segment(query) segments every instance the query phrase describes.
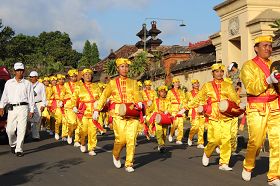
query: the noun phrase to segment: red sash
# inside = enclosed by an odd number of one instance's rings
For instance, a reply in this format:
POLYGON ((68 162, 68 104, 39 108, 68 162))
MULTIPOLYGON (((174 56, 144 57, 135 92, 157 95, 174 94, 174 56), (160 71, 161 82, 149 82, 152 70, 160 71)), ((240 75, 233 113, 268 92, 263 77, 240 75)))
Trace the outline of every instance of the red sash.
MULTIPOLYGON (((59 99, 61 96, 60 93, 61 95, 61 90, 59 86, 60 85, 56 85, 56 89, 58 93, 59 99)), ((63 107, 60 107, 61 111, 63 115, 65 114, 64 109, 63 107)))
POLYGON ((175 97, 178 103, 179 105, 180 103, 180 98, 179 98, 177 93, 176 92, 174 88, 172 89, 171 90, 175 97))
POLYGON ((123 102, 123 97, 121 89, 120 82, 119 78, 116 78, 116 83, 119 94, 121 98, 121 101, 123 104, 124 100, 123 102))
MULTIPOLYGON (((212 111, 212 103, 213 103, 210 97, 207 99, 206 109, 205 107, 205 112, 206 116, 210 117, 209 116, 211 115, 212 111)), ((220 102, 220 93, 217 85, 214 80, 211 82, 211 83, 217 98, 217 101, 214 102, 220 102)))
MULTIPOLYGON (((192 117, 191 115, 192 119, 195 119, 196 115, 196 112, 194 107, 192 110, 192 117)), ((192 90, 191 93, 193 98, 197 95, 197 91, 196 93, 195 90, 192 90)))
POLYGON ((69 81, 68 83, 69 87, 72 94, 74 93, 74 91, 73 87, 69 81))
POLYGON ((266 78, 270 76, 270 70, 268 66, 257 56, 254 58, 253 59, 253 60, 259 67, 264 73, 266 77, 266 78))

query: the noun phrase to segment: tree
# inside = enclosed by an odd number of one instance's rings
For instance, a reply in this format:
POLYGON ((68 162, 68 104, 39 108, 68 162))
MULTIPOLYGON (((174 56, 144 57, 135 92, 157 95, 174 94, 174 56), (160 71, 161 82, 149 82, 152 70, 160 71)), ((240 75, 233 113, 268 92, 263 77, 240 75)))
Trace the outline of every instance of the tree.
POLYGON ((117 69, 116 65, 115 60, 111 60, 107 61, 108 62, 104 65, 104 69, 107 74, 111 76, 116 75, 117 73, 117 69))
POLYGON ((0 21, 0 28, 1 30, 2 27, 3 28, 0 32, 0 59, 4 60, 8 57, 7 46, 14 35, 15 33, 11 27, 3 27, 2 23, 0 21))
POLYGON ((134 78, 135 78, 144 74, 148 69, 149 65, 147 60, 148 60, 147 56, 147 52, 142 52, 138 54, 134 59, 131 65, 130 64, 130 68, 128 76, 134 78))
POLYGON ((275 28, 277 30, 274 31, 276 38, 280 37, 280 19, 276 19, 278 20, 275 20, 273 24, 270 24, 271 28, 275 28))
POLYGON ((93 60, 92 58, 92 65, 91 63, 92 66, 96 64, 100 61, 99 57, 99 53, 98 48, 96 43, 93 43, 91 47, 92 51, 92 56, 93 60))

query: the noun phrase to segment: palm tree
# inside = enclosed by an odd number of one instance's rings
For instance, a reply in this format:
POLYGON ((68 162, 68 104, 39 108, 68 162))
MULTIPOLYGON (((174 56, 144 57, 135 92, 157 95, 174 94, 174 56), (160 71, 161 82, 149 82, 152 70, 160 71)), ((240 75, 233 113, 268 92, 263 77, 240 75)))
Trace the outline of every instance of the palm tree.
POLYGON ((275 37, 276 38, 280 37, 280 18, 276 20, 272 23, 274 24, 270 24, 271 28, 275 28, 277 30, 274 31, 275 37))
POLYGON ((148 61, 147 54, 146 52, 142 52, 140 53, 136 56, 132 62, 132 65, 131 63, 129 73, 128 75, 129 77, 138 79, 140 75, 141 77, 148 69, 149 65, 148 61))
POLYGON ((106 73, 110 76, 116 75, 117 73, 117 68, 115 62, 115 60, 110 60, 105 64, 104 68, 106 73))

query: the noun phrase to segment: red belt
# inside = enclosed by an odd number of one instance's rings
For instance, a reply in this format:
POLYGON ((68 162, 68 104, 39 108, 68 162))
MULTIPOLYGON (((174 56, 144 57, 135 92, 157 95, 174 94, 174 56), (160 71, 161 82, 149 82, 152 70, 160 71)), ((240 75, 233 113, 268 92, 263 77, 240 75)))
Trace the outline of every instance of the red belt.
POLYGON ((252 97, 247 97, 248 104, 249 103, 264 103, 271 102, 277 99, 279 96, 275 95, 271 95, 269 96, 262 96, 254 97, 250 96, 252 97))

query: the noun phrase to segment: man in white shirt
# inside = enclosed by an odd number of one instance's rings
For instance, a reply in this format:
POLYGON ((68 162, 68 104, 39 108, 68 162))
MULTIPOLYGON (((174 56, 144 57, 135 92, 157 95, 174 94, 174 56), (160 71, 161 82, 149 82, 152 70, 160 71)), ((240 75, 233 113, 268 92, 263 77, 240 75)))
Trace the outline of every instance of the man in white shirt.
POLYGON ((32 71, 29 76, 30 80, 30 81, 32 84, 34 92, 34 99, 35 103, 34 112, 34 117, 29 120, 31 124, 32 138, 35 141, 39 141, 40 139, 40 133, 39 135, 41 120, 41 115, 46 105, 47 107, 46 94, 45 88, 44 84, 38 81, 38 74, 36 71, 32 71))
POLYGON ((7 125, 6 130, 11 148, 11 152, 16 154, 19 158, 23 156, 23 148, 22 150, 26 129, 27 121, 28 117, 31 118, 33 117, 34 109, 34 97, 32 85, 28 80, 23 79, 24 71, 24 65, 20 62, 14 63, 14 69, 15 77, 7 81, 4 89, 0 103, 0 116, 3 116, 4 112, 4 108, 7 104, 8 108, 8 114, 7 125))

